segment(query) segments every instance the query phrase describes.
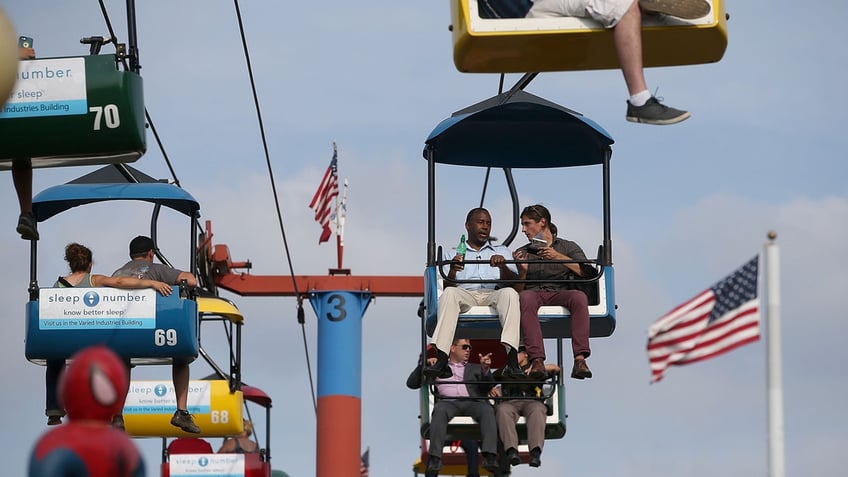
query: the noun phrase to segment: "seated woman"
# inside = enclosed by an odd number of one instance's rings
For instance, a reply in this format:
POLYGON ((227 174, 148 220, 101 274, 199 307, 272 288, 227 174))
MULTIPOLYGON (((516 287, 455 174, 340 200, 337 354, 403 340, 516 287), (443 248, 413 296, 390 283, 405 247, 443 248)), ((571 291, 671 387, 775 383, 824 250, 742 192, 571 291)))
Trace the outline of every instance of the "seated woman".
POLYGON ((250 439, 252 432, 252 424, 250 420, 245 419, 243 432, 235 436, 226 438, 217 453, 239 453, 243 454, 252 453, 257 453, 260 451, 259 446, 256 442, 250 439))
MULTIPOLYGON (((71 243, 65 247, 65 259, 69 265, 71 273, 63 277, 59 277, 53 286, 62 288, 71 287, 85 288, 100 287, 110 287, 134 289, 151 288, 157 291, 164 296, 170 295, 172 291, 171 286, 164 282, 128 277, 113 277, 97 274, 91 274, 93 256, 91 250, 79 243, 71 243)), ((46 414, 48 418, 48 425, 57 425, 62 423, 62 418, 66 413, 58 401, 57 392, 59 378, 65 366, 65 360, 48 360, 46 372, 46 414)))

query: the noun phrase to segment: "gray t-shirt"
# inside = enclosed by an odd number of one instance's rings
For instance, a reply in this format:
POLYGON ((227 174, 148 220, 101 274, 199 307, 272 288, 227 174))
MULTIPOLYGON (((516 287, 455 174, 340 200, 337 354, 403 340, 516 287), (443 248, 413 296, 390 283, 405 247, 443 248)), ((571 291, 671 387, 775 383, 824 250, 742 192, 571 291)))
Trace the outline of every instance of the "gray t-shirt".
POLYGON ((143 260, 131 260, 113 273, 113 277, 123 276, 160 281, 169 284, 176 285, 179 275, 183 272, 165 265, 143 260))

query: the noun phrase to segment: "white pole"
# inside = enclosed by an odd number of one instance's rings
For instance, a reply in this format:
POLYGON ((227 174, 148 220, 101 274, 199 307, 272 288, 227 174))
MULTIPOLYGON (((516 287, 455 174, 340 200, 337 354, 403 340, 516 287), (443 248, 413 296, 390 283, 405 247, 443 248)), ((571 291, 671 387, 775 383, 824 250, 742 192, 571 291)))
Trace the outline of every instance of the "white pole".
POLYGON ((780 307, 780 273, 779 250, 775 240, 777 236, 776 232, 770 231, 768 235, 769 242, 765 245, 767 308, 766 306, 767 334, 767 372, 768 406, 769 477, 785 477, 784 438, 782 372, 782 361, 780 307))

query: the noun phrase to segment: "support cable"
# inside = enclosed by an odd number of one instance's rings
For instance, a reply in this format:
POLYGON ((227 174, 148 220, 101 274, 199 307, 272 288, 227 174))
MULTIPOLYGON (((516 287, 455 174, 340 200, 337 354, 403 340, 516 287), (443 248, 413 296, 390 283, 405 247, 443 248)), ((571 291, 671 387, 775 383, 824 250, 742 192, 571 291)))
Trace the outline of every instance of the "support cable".
MULTIPOLYGON (((248 73, 261 136, 268 174, 273 194, 276 212, 286 257, 293 285, 294 294, 298 297, 298 313, 302 313, 302 305, 300 301, 300 294, 298 290, 296 277, 294 272, 291 255, 285 231, 280 204, 269 153, 268 145, 253 73, 251 62, 238 0, 234 0, 234 4, 248 73)), ((298 319, 302 329, 305 355, 313 400, 317 412, 317 407, 310 363, 309 358, 309 350, 305 334, 305 323, 298 319)))
MULTIPOLYGON (((249 54, 244 27, 238 0, 234 0, 234 5, 253 97, 262 144, 272 190, 278 222, 280 229, 289 270, 291 276, 295 294, 298 298, 297 317, 302 329, 304 349, 307 365, 307 370, 314 407, 317 415, 317 405, 305 329, 305 321, 303 317, 302 298, 298 290, 290 252, 279 202, 279 198, 272 168, 266 134, 249 54)), ((145 105, 145 117, 175 184, 181 188, 180 182, 153 122, 150 114, 145 105)), ((118 40, 107 10, 103 0, 99 0, 101 11, 108 30, 111 41, 117 48, 118 40)), ((125 70, 130 70, 125 57, 121 57, 120 59, 125 70)), ((128 1, 128 8, 134 8, 134 4, 128 1)), ((141 69, 136 63, 135 68, 141 69)), ((138 52, 131 51, 130 55, 138 52)))

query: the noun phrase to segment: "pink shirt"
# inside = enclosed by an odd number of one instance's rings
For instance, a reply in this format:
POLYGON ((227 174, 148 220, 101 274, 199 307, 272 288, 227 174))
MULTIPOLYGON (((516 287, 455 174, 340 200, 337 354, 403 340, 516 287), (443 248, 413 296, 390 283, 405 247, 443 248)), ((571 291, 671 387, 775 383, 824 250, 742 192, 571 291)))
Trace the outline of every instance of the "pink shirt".
POLYGON ((467 362, 461 362, 457 363, 450 360, 448 364, 453 374, 450 378, 442 379, 437 380, 437 390, 439 395, 447 397, 469 397, 469 393, 465 384, 446 384, 444 383, 456 382, 460 382, 464 380, 464 370, 465 372, 467 362))

